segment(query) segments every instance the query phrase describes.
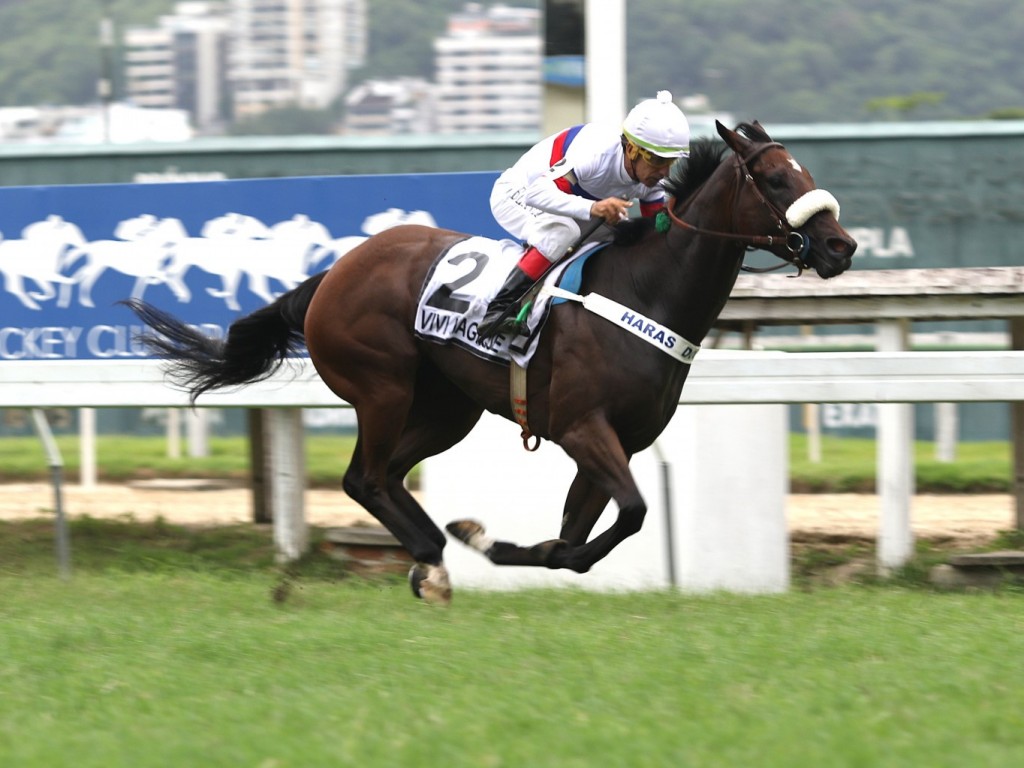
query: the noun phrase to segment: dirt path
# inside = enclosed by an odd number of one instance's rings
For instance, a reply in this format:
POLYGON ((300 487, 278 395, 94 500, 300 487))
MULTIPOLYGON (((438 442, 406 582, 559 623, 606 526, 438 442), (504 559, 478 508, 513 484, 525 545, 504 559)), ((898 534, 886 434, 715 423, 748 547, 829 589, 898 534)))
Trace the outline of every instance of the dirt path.
MULTIPOLYGON (((175 489, 164 482, 157 487, 137 487, 130 485, 100 485, 90 491, 72 484, 63 488, 64 509, 70 517, 127 518, 150 520, 161 517, 170 522, 184 524, 223 524, 249 522, 251 513, 251 497, 248 489, 215 487, 198 491, 191 485, 175 489)), ((1011 528, 1014 521, 1013 498, 1008 495, 978 495, 958 496, 920 495, 915 497, 912 509, 912 525, 915 535, 921 537, 944 536, 967 541, 989 538, 999 531, 1011 528)), ((874 537, 877 531, 879 508, 878 496, 865 494, 794 494, 787 499, 787 518, 790 530, 816 534, 874 537)), ((305 497, 307 520, 316 526, 346 526, 359 522, 372 524, 372 519, 340 490, 308 490, 305 497)), ((24 519, 52 513, 54 505, 53 488, 45 483, 0 485, 0 520, 24 519)))

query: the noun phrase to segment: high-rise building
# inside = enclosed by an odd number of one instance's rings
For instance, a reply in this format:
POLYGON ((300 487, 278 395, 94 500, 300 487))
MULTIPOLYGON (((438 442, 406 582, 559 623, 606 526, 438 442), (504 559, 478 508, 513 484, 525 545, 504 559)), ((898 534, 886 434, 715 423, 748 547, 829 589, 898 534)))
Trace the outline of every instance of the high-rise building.
POLYGON ((446 35, 435 41, 436 81, 436 126, 439 133, 507 131, 540 131, 542 119, 542 62, 543 40, 540 30, 540 10, 533 8, 511 7, 499 4, 485 8, 481 3, 468 3, 463 12, 451 16, 446 35))
POLYGON ((366 0, 231 0, 233 44, 230 72, 236 118, 257 115, 269 109, 287 107, 322 109, 331 105, 345 91, 348 70, 361 64, 365 56, 366 38, 366 0))
POLYGON ((125 97, 134 106, 140 107, 187 110, 196 128, 207 131, 220 125, 231 117, 227 75, 227 59, 229 22, 224 2, 194 0, 177 3, 172 14, 160 17, 156 27, 128 27, 123 34, 125 97))

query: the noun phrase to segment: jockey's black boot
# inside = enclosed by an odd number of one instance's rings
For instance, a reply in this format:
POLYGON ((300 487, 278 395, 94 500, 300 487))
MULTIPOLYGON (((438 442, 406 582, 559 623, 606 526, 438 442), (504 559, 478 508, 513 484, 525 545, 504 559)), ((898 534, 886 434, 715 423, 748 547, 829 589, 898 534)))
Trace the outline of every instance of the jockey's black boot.
POLYGON ((483 339, 487 339, 501 331, 507 331, 511 333, 521 330, 516 320, 518 309, 513 307, 527 292, 536 281, 523 272, 517 265, 510 274, 497 294, 490 302, 485 314, 478 327, 477 337, 483 339))

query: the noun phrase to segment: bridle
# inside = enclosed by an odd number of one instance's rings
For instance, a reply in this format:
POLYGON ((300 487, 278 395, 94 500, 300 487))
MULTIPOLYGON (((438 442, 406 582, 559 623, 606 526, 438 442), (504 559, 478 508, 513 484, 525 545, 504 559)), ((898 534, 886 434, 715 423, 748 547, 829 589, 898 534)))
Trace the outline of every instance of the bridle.
POLYGON ((756 146, 747 156, 733 155, 734 163, 741 182, 736 187, 737 199, 746 182, 750 185, 756 198, 767 208, 782 235, 752 235, 703 229, 681 219, 674 211, 676 200, 669 197, 665 210, 673 223, 696 234, 739 241, 746 245, 748 249, 766 249, 783 260, 783 264, 766 268, 742 267, 747 272, 763 272, 772 271, 793 263, 801 271, 809 267, 805 259, 810 247, 810 238, 799 230, 811 216, 822 210, 831 210, 838 220, 840 206, 833 196, 824 189, 810 190, 795 201, 786 211, 782 211, 763 194, 748 166, 755 159, 762 153, 773 148, 786 149, 780 142, 767 142, 756 146))

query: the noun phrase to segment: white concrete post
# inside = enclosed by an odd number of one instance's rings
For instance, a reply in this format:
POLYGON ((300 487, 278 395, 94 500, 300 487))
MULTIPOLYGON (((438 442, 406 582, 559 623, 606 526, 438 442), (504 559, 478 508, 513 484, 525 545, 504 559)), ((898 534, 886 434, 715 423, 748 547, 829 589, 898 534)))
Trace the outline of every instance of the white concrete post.
POLYGON ((264 438, 270 470, 266 476, 269 503, 273 520, 274 541, 278 560, 284 562, 294 560, 305 554, 309 545, 309 534, 304 512, 304 493, 306 482, 304 431, 302 421, 302 408, 276 408, 266 410, 264 418, 264 438))
POLYGON ((185 420, 188 456, 194 458, 201 458, 209 455, 209 443, 208 439, 209 427, 209 410, 205 408, 193 408, 185 411, 185 420))
POLYGON ((79 448, 80 470, 80 484, 83 490, 94 490, 97 485, 96 434, 97 430, 96 423, 96 412, 94 408, 80 408, 79 413, 79 431, 80 441, 79 448))
MULTIPOLYGON (((913 405, 909 403, 878 403, 877 458, 876 472, 880 507, 880 521, 877 548, 877 563, 880 571, 884 573, 904 565, 912 557, 914 541, 910 523, 911 505, 914 492, 914 467, 913 456, 914 438, 913 405)), ((906 320, 879 321, 877 325, 877 350, 883 352, 901 351, 907 348, 909 324, 906 320)))
POLYGON ((749 593, 773 593, 787 590, 790 582, 790 550, 785 508, 789 487, 788 436, 787 406, 779 404, 681 406, 660 441, 673 468, 674 531, 678 583, 683 590, 700 592, 718 590, 749 593))
POLYGON ((941 462, 950 463, 956 460, 959 428, 958 404, 954 402, 939 402, 934 404, 935 438, 935 458, 941 462))
POLYGON ((166 408, 167 418, 166 424, 167 458, 177 459, 181 457, 181 411, 177 408, 166 408))

